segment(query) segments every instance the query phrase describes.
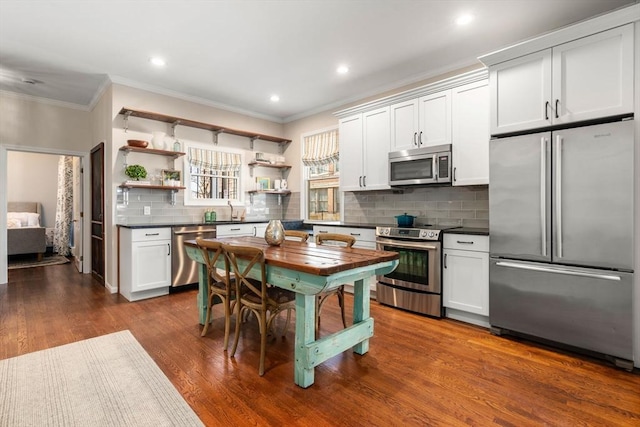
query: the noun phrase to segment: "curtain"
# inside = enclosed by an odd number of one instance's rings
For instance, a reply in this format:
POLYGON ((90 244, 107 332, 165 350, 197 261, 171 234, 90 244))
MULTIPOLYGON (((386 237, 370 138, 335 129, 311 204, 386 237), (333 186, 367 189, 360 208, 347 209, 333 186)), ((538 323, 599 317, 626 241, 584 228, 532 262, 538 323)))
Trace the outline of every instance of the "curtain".
POLYGON ((70 240, 73 210, 73 157, 69 156, 60 156, 58 164, 58 179, 57 194, 56 215, 54 237, 53 250, 60 255, 66 256, 70 254, 70 240))
POLYGON ((195 167, 220 171, 239 171, 241 167, 241 154, 216 151, 212 150, 193 148, 189 148, 189 161, 190 165, 195 167))
POLYGON ((304 138, 304 152, 302 158, 303 164, 307 166, 322 166, 339 160, 339 153, 338 130, 332 130, 330 131, 324 132, 312 135, 304 138))

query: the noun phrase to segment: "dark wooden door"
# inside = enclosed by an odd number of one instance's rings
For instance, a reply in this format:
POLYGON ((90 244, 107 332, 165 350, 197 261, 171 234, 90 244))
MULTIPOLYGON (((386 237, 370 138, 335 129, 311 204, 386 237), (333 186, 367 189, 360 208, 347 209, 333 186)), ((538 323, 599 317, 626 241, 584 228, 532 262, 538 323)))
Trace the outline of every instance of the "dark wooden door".
POLYGON ((104 255, 105 250, 104 239, 104 143, 100 143, 91 150, 91 202, 92 206, 91 213, 91 261, 92 275, 104 285, 105 258, 104 255))

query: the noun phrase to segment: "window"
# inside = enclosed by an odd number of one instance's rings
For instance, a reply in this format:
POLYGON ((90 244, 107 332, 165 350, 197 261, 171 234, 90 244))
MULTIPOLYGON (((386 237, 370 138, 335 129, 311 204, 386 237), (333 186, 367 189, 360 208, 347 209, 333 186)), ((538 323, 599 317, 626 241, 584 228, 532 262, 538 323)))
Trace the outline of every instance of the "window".
POLYGON ((337 128, 304 136, 303 141, 304 146, 302 159, 304 167, 303 175, 306 205, 304 209, 306 213, 305 219, 315 221, 340 221, 339 168, 339 145, 337 128))
POLYGON ((239 200, 241 192, 240 185, 240 170, 242 162, 241 154, 229 151, 211 150, 189 147, 186 162, 186 173, 185 182, 187 189, 185 193, 185 205, 215 205, 228 200, 239 200))

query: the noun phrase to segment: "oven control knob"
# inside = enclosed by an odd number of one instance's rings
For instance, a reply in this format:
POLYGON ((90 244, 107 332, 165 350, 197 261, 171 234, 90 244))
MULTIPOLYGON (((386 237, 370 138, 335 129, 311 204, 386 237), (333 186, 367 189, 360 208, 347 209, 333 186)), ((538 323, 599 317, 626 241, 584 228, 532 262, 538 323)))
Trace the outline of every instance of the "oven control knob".
POLYGON ((427 231, 425 230, 421 230, 420 233, 420 238, 426 238, 427 236, 427 231))
POLYGON ((428 237, 433 238, 435 236, 435 232, 431 231, 429 232, 428 233, 428 237))

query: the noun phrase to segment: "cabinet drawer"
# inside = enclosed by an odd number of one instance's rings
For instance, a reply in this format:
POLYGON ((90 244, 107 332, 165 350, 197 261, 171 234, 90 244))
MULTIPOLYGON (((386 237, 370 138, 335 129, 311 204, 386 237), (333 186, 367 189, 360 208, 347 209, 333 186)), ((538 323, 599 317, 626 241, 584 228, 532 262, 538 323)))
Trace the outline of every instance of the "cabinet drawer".
POLYGON ((241 224, 229 224, 217 225, 216 229, 217 233, 217 237, 242 236, 254 236, 254 224, 248 223, 243 223, 241 224))
POLYGON ((165 228, 155 228, 133 229, 131 235, 132 241, 139 242, 161 240, 171 240, 171 229, 167 227, 165 228))
POLYGON ((444 234, 443 247, 446 249, 452 249, 476 251, 489 252, 489 236, 458 234, 444 234))

